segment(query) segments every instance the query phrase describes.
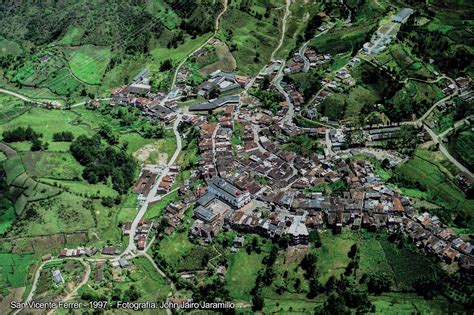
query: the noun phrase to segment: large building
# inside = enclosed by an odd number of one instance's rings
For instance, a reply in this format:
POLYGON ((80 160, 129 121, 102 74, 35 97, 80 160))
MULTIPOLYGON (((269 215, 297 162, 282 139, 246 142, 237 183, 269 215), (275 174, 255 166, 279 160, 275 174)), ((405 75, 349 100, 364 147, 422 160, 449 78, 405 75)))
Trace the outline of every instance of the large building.
POLYGON ((392 21, 398 23, 405 23, 406 21, 409 17, 414 12, 413 9, 407 8, 402 8, 397 14, 392 17, 392 21))
POLYGON ((249 202, 250 202, 250 194, 248 191, 244 191, 239 189, 227 181, 218 177, 216 177, 210 181, 208 188, 208 191, 213 194, 224 200, 236 208, 240 208, 249 202))

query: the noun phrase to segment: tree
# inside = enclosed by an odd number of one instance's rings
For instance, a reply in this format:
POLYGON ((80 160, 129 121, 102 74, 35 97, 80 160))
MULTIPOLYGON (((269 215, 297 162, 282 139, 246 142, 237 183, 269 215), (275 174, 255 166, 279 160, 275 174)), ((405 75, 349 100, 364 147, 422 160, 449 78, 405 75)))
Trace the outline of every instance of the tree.
POLYGON ((353 244, 350 249, 349 254, 348 252, 348 257, 352 259, 353 258, 355 257, 358 251, 357 244, 353 244))
POLYGON ((162 72, 171 70, 173 67, 172 61, 169 59, 167 59, 163 61, 160 66, 160 71, 162 72))
POLYGON ((253 293, 252 300, 252 310, 255 311, 259 311, 263 309, 264 304, 264 300, 260 289, 256 290, 257 291, 253 293))
POLYGON ((390 287, 392 284, 392 278, 386 273, 380 272, 379 272, 368 275, 367 282, 368 289, 369 293, 372 293, 378 295, 384 292, 385 292, 389 291, 390 287))
POLYGON ((40 151, 47 150, 48 146, 49 146, 47 142, 42 142, 40 139, 36 138, 32 140, 31 151, 40 151))
POLYGON ((320 248, 322 246, 321 239, 319 233, 317 229, 314 229, 309 232, 309 236, 308 238, 311 243, 313 243, 316 248, 320 248))
POLYGON ((140 297, 141 296, 139 291, 138 290, 135 285, 131 285, 124 293, 123 298, 126 301, 137 301, 140 297))

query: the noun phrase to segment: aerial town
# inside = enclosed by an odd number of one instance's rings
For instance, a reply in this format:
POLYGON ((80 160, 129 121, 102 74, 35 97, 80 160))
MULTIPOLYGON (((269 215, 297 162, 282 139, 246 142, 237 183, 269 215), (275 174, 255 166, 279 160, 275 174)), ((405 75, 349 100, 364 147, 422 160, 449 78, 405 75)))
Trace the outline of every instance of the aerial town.
MULTIPOLYGON (((42 68, 18 69, 21 58, 0 54, 0 67, 12 84, 0 85, 0 103, 5 105, 1 129, 2 174, 0 218, 0 313, 10 314, 78 312, 160 311, 176 315, 197 309, 215 312, 326 314, 416 312, 423 314, 462 313, 474 306, 472 279, 474 265, 472 132, 474 91, 472 60, 463 67, 472 47, 456 54, 456 61, 436 55, 417 56, 427 47, 416 43, 415 29, 433 30, 429 38, 444 45, 444 35, 455 29, 461 32, 458 24, 439 26, 447 18, 428 5, 375 3, 359 5, 378 10, 376 22, 366 25, 365 14, 346 1, 305 6, 297 1, 272 1, 264 6, 248 0, 238 4, 225 0, 218 5, 193 4, 192 12, 201 14, 209 28, 190 31, 186 23, 196 23, 184 8, 165 0, 149 5, 161 27, 155 26, 145 46, 127 46, 118 57, 111 56, 118 47, 90 56, 75 64, 73 58, 81 52, 75 38, 88 39, 89 33, 80 27, 54 43, 65 45, 60 59, 53 44, 44 47, 35 60, 42 67, 70 58, 65 75, 83 82, 84 89, 68 91, 67 99, 44 97, 41 83, 32 88, 26 83, 53 74, 42 68), (277 27, 276 39, 268 54, 256 44, 251 57, 234 38, 264 31, 263 27, 277 27), (242 35, 231 27, 244 14, 262 29, 242 35), (93 74, 103 56, 109 59, 99 79, 93 74), (87 73, 87 64, 96 62, 95 69, 87 73), (151 44, 156 50, 140 52, 151 44), (117 80, 121 70, 128 74, 117 80), (295 32, 294 40, 286 33, 295 32)), ((0 33, 1 45, 15 43, 0 33)))

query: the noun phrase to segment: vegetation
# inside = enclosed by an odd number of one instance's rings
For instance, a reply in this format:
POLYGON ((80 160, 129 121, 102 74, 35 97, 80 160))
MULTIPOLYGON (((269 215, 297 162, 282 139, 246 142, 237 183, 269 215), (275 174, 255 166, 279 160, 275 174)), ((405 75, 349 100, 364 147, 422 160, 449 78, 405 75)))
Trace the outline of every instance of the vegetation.
POLYGON ((75 140, 71 144, 70 150, 72 154, 81 165, 85 166, 83 173, 83 178, 93 185, 99 182, 106 182, 111 179, 114 189, 123 194, 132 185, 137 167, 136 163, 133 159, 125 150, 116 148, 112 146, 106 146, 101 143, 101 139, 98 135, 91 137, 81 135, 75 140))

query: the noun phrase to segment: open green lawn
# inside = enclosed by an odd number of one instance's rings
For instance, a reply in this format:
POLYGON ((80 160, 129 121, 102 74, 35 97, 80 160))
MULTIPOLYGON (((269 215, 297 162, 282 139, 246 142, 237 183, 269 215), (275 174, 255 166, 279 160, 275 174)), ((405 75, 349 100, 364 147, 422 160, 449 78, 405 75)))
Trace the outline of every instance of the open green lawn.
POLYGON ((109 48, 99 47, 91 45, 84 45, 77 48, 73 48, 71 52, 69 52, 69 66, 74 75, 83 81, 89 84, 100 84, 103 76, 111 57, 111 53, 109 48))
POLYGON ((181 20, 174 10, 171 9, 167 3, 162 0, 151 0, 153 1, 148 1, 147 8, 150 13, 158 18, 161 23, 167 28, 171 30, 175 29, 180 24, 181 20))
POLYGON ((14 235, 46 235, 64 232, 63 233, 79 231, 87 231, 95 226, 93 210, 88 203, 87 199, 68 193, 62 193, 56 198, 28 203, 28 209, 36 213, 35 219, 30 219, 21 221, 14 235))
POLYGON ((117 223, 119 224, 133 221, 135 217, 138 210, 137 209, 137 194, 128 194, 125 199, 122 203, 119 211, 117 215, 117 223))
POLYGON ((97 195, 101 197, 104 196, 109 196, 116 197, 117 193, 110 185, 102 184, 103 183, 95 184, 90 184, 85 181, 81 180, 74 180, 76 181, 68 180, 60 180, 49 178, 41 178, 40 181, 49 184, 54 185, 58 185, 58 187, 65 189, 70 192, 75 194, 92 196, 97 195))
POLYGON ((458 309, 444 298, 436 298, 431 300, 427 300, 414 294, 406 293, 386 293, 380 296, 370 298, 371 302, 375 305, 375 314, 388 314, 392 315, 405 314, 412 314, 416 313, 423 314, 440 314, 454 313, 458 312, 463 313, 463 309, 458 309))
POLYGON ((0 235, 4 233, 9 230, 15 220, 16 216, 15 211, 13 204, 9 201, 5 199, 4 199, 0 201, 2 203, 0 206, 0 235))
POLYGON ((79 41, 84 34, 85 30, 79 27, 74 26, 70 26, 67 30, 67 31, 59 41, 58 43, 62 45, 74 45, 79 43, 79 41))
POLYGON ((158 273, 149 260, 144 257, 138 257, 133 260, 133 264, 139 269, 132 274, 132 278, 136 279, 142 290, 143 296, 140 298, 145 301, 155 301, 164 300, 168 295, 170 291, 171 293, 171 288, 166 279, 164 278, 158 273))
POLYGON ((318 261, 318 269, 320 273, 319 280, 324 285, 329 278, 329 277, 334 276, 337 278, 344 272, 345 268, 349 262, 349 259, 347 255, 354 241, 342 235, 333 235, 330 231, 327 231, 320 233, 321 237, 322 247, 316 250, 318 261))
POLYGON ((462 129, 457 131, 450 139, 449 149, 451 153, 455 157, 465 166, 470 170, 474 172, 474 133, 470 127, 465 127, 462 129))
POLYGON ((254 286, 258 271, 262 268, 262 260, 265 256, 265 253, 257 254, 253 252, 250 256, 243 248, 234 254, 230 254, 228 271, 226 275, 226 286, 229 291, 231 298, 237 301, 250 301, 251 299, 250 291, 254 286))

